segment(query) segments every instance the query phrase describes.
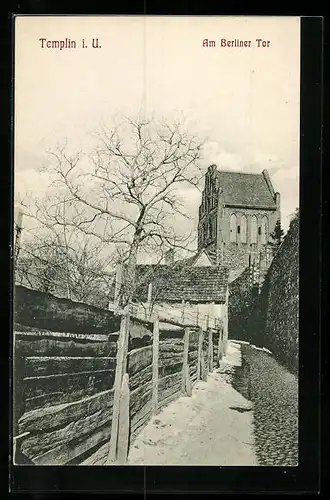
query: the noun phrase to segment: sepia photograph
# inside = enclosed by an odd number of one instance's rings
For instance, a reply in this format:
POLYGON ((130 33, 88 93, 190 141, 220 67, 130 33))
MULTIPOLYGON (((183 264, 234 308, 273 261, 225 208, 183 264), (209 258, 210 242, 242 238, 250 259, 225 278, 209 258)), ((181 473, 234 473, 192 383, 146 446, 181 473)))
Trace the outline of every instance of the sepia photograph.
POLYGON ((299 448, 299 235, 300 117, 300 17, 268 16, 15 16, 14 79, 13 361, 12 458, 14 465, 69 466, 259 466, 298 467, 299 448))

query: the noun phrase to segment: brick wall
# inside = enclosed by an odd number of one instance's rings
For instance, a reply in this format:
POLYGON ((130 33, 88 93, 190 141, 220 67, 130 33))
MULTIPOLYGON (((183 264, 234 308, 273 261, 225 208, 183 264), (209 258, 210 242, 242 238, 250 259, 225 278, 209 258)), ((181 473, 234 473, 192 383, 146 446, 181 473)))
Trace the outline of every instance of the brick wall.
POLYGON ((278 359, 292 371, 297 373, 298 367, 298 322, 299 300, 299 218, 296 218, 292 223, 266 275, 260 294, 250 287, 248 271, 244 271, 230 286, 229 309, 229 337, 250 341, 257 345, 270 349, 278 359))

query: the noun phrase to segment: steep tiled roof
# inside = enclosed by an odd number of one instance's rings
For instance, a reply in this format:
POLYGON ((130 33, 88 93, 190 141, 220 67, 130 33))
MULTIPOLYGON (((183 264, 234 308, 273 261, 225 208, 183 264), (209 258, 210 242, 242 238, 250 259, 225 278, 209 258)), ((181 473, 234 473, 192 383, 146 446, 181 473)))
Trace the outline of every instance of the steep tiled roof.
POLYGON ((219 185, 223 190, 225 204, 254 206, 257 207, 276 208, 275 202, 264 177, 262 174, 254 174, 226 171, 218 171, 219 185))
POLYGON ((165 265, 154 266, 150 265, 137 265, 137 283, 144 281, 142 285, 138 286, 134 299, 143 302, 147 300, 148 292, 148 284, 152 282, 152 294, 157 302, 181 302, 182 300, 194 303, 205 303, 210 302, 221 303, 225 303, 229 272, 227 268, 215 266, 191 267, 184 265, 165 266, 165 265))

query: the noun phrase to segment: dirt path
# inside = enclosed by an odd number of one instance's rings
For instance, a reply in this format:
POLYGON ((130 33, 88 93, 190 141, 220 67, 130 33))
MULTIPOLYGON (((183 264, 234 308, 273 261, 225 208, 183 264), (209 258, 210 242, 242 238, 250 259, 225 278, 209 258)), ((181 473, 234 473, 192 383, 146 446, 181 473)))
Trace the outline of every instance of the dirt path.
MULTIPOLYGON (((227 382, 225 374, 213 372, 208 378, 207 382, 198 381, 193 389, 191 397, 182 396, 165 408, 155 417, 149 423, 139 435, 132 445, 128 459, 128 465, 202 465, 225 466, 249 466, 258 465, 254 449, 252 414, 251 407, 248 401, 227 382)), ((240 364, 240 346, 234 344, 229 346, 226 366, 240 364)))

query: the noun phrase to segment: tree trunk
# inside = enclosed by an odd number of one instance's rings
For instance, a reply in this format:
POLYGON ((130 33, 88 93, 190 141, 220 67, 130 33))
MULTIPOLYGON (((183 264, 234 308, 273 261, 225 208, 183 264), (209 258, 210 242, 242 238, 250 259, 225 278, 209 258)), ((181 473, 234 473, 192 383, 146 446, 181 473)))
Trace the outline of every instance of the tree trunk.
POLYGON ((136 286, 136 272, 137 256, 139 245, 139 237, 135 234, 132 245, 130 249, 128 260, 123 270, 121 296, 121 306, 124 307, 132 301, 136 286))

